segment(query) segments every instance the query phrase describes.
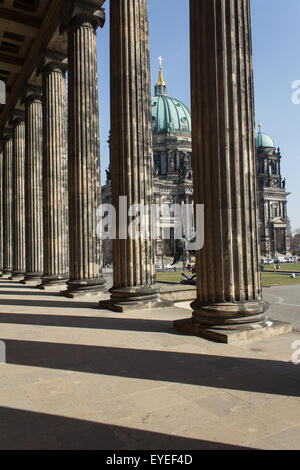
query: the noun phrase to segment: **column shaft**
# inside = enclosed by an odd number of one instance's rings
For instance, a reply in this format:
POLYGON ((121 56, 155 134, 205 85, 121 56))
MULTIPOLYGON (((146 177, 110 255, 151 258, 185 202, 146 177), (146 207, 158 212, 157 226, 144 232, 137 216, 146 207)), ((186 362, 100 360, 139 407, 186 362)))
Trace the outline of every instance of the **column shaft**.
MULTIPOLYGON (((121 211, 119 196, 127 196, 127 211, 131 206, 141 204, 149 215, 153 196, 153 164, 152 141, 150 74, 148 18, 147 0, 124 0, 123 2, 111 2, 111 146, 112 202, 117 211, 117 222, 121 211)), ((156 284, 155 271, 155 244, 151 237, 150 217, 144 221, 146 227, 139 227, 145 230, 146 237, 121 239, 121 234, 117 232, 117 239, 113 241, 114 273, 114 284, 111 290, 111 308, 121 312, 128 308, 149 308, 159 304, 159 289, 156 284)), ((129 226, 133 219, 124 214, 129 226)))
POLYGON ((13 170, 13 268, 12 279, 17 280, 23 280, 26 269, 26 258, 25 253, 26 249, 25 244, 25 115, 22 114, 14 116, 12 121, 14 129, 13 128, 14 137, 13 170))
POLYGON ((3 268, 3 167, 4 153, 3 142, 1 142, 0 145, 0 277, 2 276, 3 268))
POLYGON ((67 146, 66 83, 65 74, 66 68, 63 64, 62 59, 49 53, 45 55, 41 67, 43 86, 43 180, 44 184, 43 194, 44 264, 44 274, 40 288, 45 290, 61 288, 68 279, 68 217, 67 146))
POLYGON ((13 161, 13 139, 7 135, 4 142, 4 150, 3 173, 3 270, 2 277, 8 278, 11 276, 13 268, 13 240, 12 209, 13 187, 12 173, 13 161))
POLYGON ((250 329, 255 322, 257 328, 265 326, 265 312, 268 305, 263 301, 259 265, 258 208, 256 181, 256 168, 254 128, 253 83, 250 8, 250 0, 190 0, 191 44, 192 137, 193 149, 194 193, 195 204, 205 204, 205 247, 197 253, 197 299, 194 304, 193 323, 196 331, 207 336, 215 329, 250 329))
POLYGON ((26 271, 24 284, 38 284, 43 274, 43 197, 42 160, 42 94, 40 89, 33 89, 29 88, 26 90, 25 103, 25 121, 26 125, 25 142, 25 196, 26 218, 26 271))
POLYGON ((68 30, 68 62, 69 66, 68 79, 68 117, 69 129, 68 139, 69 205, 70 279, 68 283, 68 291, 64 294, 69 297, 94 294, 103 289, 105 282, 102 271, 102 261, 100 240, 97 236, 97 210, 101 203, 100 150, 99 126, 98 85, 97 63, 96 30, 99 24, 103 27, 104 21, 104 11, 100 10, 103 0, 97 2, 67 2, 62 28, 68 30))

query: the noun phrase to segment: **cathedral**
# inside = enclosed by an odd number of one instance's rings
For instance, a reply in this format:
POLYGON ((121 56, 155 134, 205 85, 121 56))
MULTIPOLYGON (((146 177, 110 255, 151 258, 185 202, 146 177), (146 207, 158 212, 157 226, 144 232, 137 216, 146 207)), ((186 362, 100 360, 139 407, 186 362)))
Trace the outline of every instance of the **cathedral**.
MULTIPOLYGON (((193 198, 192 151, 191 110, 179 100, 169 97, 167 85, 164 79, 162 67, 162 58, 159 58, 160 63, 158 80, 154 87, 154 96, 151 101, 154 168, 154 199, 153 203, 170 207, 175 204, 192 204, 193 198)), ((290 255, 289 225, 287 215, 287 197, 290 193, 286 192, 286 180, 281 177, 281 159, 280 148, 276 149, 275 145, 271 137, 261 131, 261 123, 256 139, 258 188, 260 223, 261 256, 265 258, 271 258, 290 255)), ((156 242, 156 258, 158 264, 164 265, 164 257, 173 257, 175 250, 173 213, 161 214, 161 237, 156 242), (169 240, 164 240, 163 233, 164 227, 170 227, 171 236, 169 240)), ((107 170, 107 183, 102 189, 102 203, 111 203, 111 183, 110 170, 107 170)), ((112 263, 112 242, 104 239, 103 244, 104 263, 112 263)))

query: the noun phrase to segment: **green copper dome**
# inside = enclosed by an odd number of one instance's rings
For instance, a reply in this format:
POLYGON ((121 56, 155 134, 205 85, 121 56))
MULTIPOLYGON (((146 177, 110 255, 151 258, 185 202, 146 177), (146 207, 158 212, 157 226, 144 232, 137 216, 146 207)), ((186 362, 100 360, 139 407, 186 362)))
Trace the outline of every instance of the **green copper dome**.
POLYGON ((154 133, 163 133, 167 132, 172 133, 182 131, 191 132, 191 112, 185 105, 176 99, 163 95, 155 96, 152 100, 152 129, 154 133))
POLYGON ((256 140, 256 147, 259 148, 263 147, 266 148, 275 148, 275 144, 272 138, 268 135, 261 132, 260 131, 257 135, 256 140))
POLYGON ((191 133, 191 112, 183 103, 176 99, 169 97, 167 93, 167 86, 164 80, 161 66, 160 66, 158 83, 155 86, 155 96, 152 100, 152 127, 153 133, 175 133, 180 131, 191 133))

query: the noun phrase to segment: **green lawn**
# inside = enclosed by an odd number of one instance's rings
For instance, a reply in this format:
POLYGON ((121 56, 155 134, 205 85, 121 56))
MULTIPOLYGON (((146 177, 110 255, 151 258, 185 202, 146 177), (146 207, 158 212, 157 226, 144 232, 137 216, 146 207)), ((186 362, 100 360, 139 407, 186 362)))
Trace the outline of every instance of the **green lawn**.
MULTIPOLYGON (((289 285, 300 285, 300 276, 297 276, 296 279, 291 279, 290 276, 282 274, 282 275, 278 274, 268 273, 262 273, 262 282, 263 286, 289 285)), ((157 278, 158 282, 180 283, 181 277, 181 272, 166 272, 164 273, 157 273, 157 278)), ((190 276, 190 273, 186 272, 186 275, 190 276)))
POLYGON ((300 285, 300 276, 296 276, 296 278, 292 279, 289 275, 279 274, 266 273, 262 273, 262 285, 265 286, 289 285, 293 285, 296 284, 300 285))
MULTIPOLYGON (((295 263, 297 264, 280 264, 281 268, 280 271, 296 271, 300 272, 300 263, 295 263)), ((273 269, 274 265, 266 265, 265 267, 265 271, 273 271, 273 269)))
MULTIPOLYGON (((169 282, 180 283, 181 279, 181 272, 158 272, 157 275, 157 280, 160 282, 169 282)), ((192 274, 187 271, 187 272, 184 273, 189 277, 193 275, 192 274)))

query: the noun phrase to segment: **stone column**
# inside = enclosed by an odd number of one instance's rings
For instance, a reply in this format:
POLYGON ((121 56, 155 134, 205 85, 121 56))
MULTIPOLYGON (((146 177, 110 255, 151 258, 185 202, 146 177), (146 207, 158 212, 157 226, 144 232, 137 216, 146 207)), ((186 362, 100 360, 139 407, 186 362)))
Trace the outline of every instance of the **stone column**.
POLYGON ((66 79, 65 75, 67 68, 65 57, 56 53, 46 52, 37 70, 42 74, 43 92, 43 209, 44 255, 44 275, 42 279, 42 283, 39 287, 43 290, 61 290, 64 286, 68 279, 68 210, 67 135, 66 79))
POLYGON ((103 277, 102 266, 101 245, 97 233, 97 210, 101 203, 100 151, 97 60, 96 37, 97 26, 103 26, 105 21, 104 10, 100 8, 104 0, 84 1, 66 1, 62 24, 62 31, 67 30, 68 34, 68 128, 69 213, 70 273, 66 297, 74 297, 95 294, 104 289, 105 281, 103 277))
POLYGON ((194 310, 192 320, 175 323, 175 329, 223 342, 242 340, 258 332, 265 332, 271 323, 266 321, 267 303, 263 301, 259 265, 258 210, 256 178, 256 157, 255 150, 251 29, 249 0, 190 0, 191 44, 192 137, 193 151, 194 193, 195 204, 205 204, 205 244, 203 249, 197 252, 197 300, 191 305, 194 310))
POLYGON ((13 213, 13 271, 11 279, 16 280, 23 280, 26 269, 25 244, 25 113, 21 111, 15 111, 12 116, 11 122, 13 126, 13 203, 12 207, 13 213))
POLYGON ((2 276, 3 268, 3 168, 4 152, 3 143, 4 142, 0 141, 0 277, 2 276))
POLYGON ((127 235, 119 233, 119 218, 122 208, 119 202, 119 196, 127 196, 124 216, 128 226, 133 219, 127 215, 131 206, 141 204, 150 212, 150 203, 154 203, 153 190, 153 164, 152 141, 150 76, 148 18, 147 0, 125 0, 111 2, 110 8, 111 16, 111 160, 112 186, 112 202, 117 211, 117 239, 113 240, 114 280, 110 302, 106 304, 101 302, 100 306, 107 307, 122 312, 128 309, 144 309, 164 306, 159 297, 159 289, 156 283, 155 266, 155 244, 151 237, 151 225, 150 218, 145 221, 148 237, 144 239, 133 239, 127 235))
POLYGON ((3 172, 3 268, 2 277, 7 279, 11 277, 13 269, 13 230, 12 215, 13 181, 12 177, 13 155, 13 142, 11 129, 4 132, 4 149, 3 172))
POLYGON ((43 200, 42 155, 42 89, 33 87, 27 87, 24 98, 25 108, 25 121, 26 125, 25 140, 25 197, 26 219, 26 272, 24 281, 21 282, 28 285, 38 285, 43 274, 43 200))

